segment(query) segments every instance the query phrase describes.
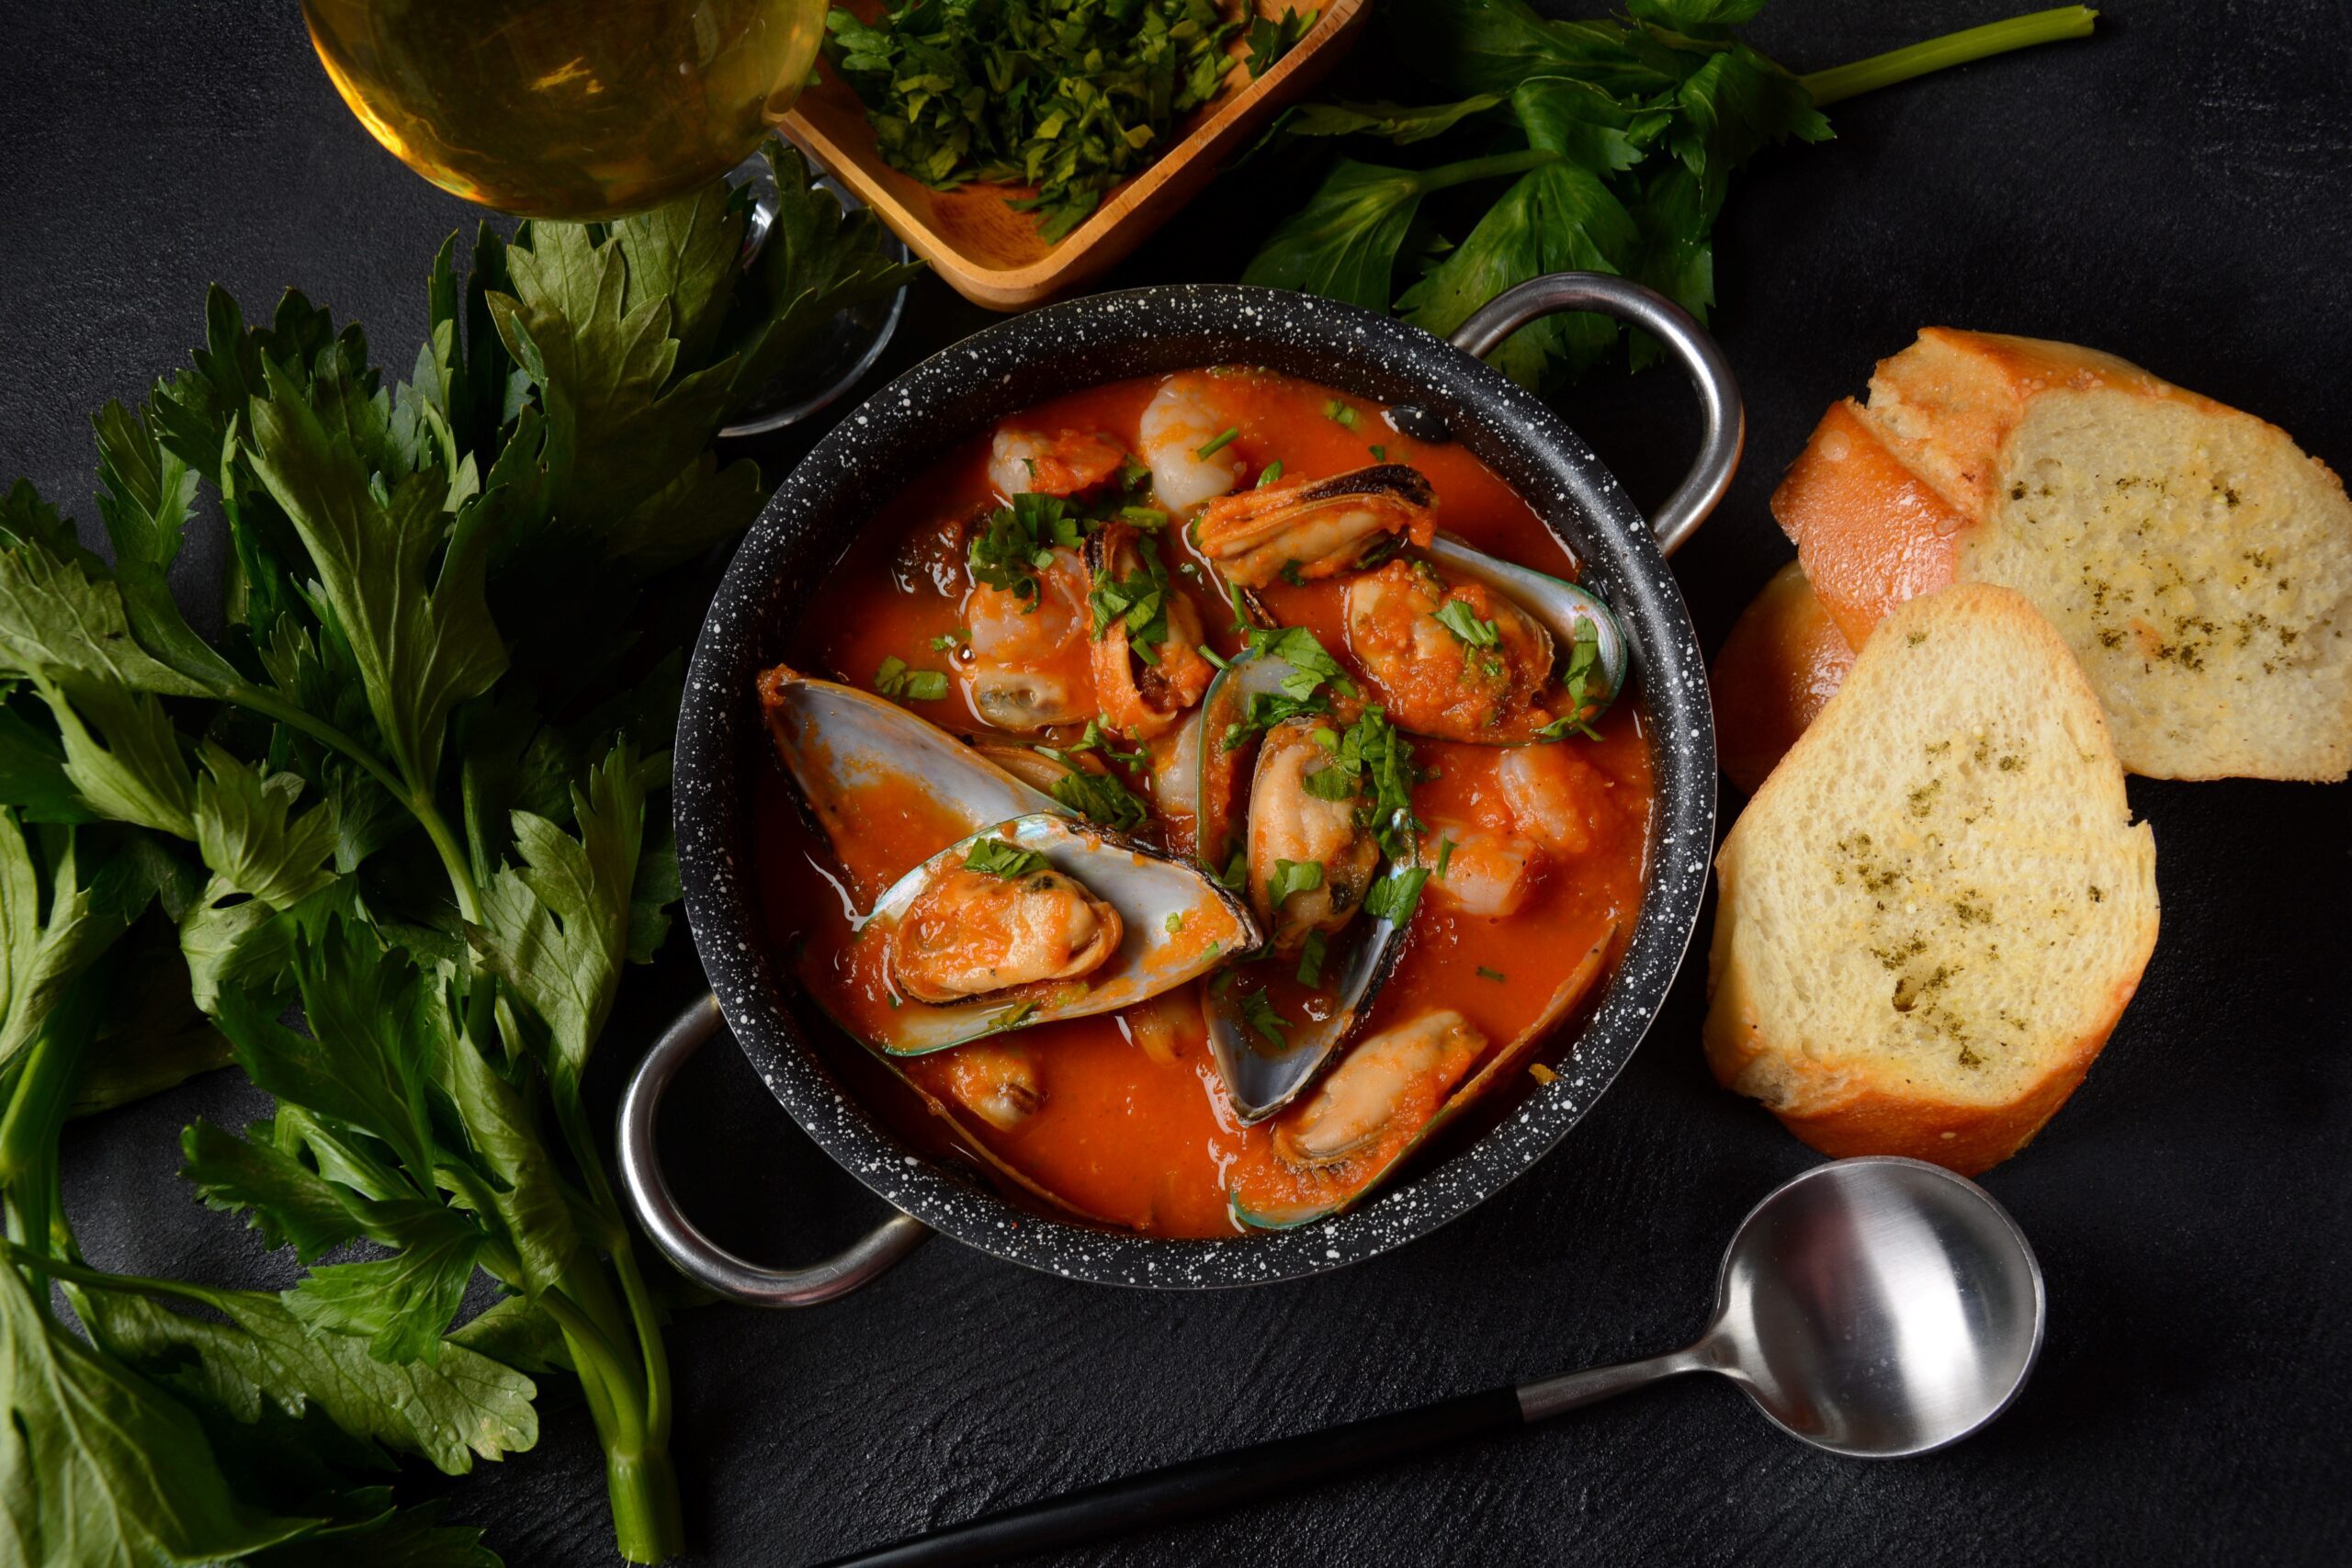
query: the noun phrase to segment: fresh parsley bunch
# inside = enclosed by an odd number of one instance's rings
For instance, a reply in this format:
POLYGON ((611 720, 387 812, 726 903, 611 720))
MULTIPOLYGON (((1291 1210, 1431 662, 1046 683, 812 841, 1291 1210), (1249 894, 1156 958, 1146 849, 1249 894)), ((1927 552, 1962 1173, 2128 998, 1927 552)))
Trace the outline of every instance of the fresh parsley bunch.
POLYGON ((0 1539, 26 1562, 493 1562, 474 1537, 391 1504, 388 1454, 413 1454, 452 1474, 535 1442, 534 1375, 576 1376, 603 1446, 620 1551, 650 1562, 682 1547, 662 1316, 582 1101, 582 1079, 628 964, 653 956, 679 891, 661 795, 682 650, 645 607, 670 570, 748 525, 764 495, 756 468, 710 451, 715 429, 838 309, 898 287, 870 218, 845 219, 795 155, 772 147, 782 209, 757 264, 739 265, 749 204, 723 187, 609 225, 526 224, 510 243, 484 231, 461 277, 447 244, 430 272, 430 333, 406 381, 386 386, 360 333, 293 293, 259 326, 216 289, 194 367, 96 417, 106 561, 22 481, 0 503, 0 1183, 9 1233, 0 1295, 0 1539), (307 1267, 285 1292, 224 1290, 94 1269, 77 1251, 58 1190, 58 1134, 87 1077, 110 1072, 110 1095, 158 1085, 201 1058, 202 1018, 276 1107, 241 1133, 198 1122, 183 1138, 187 1179, 307 1267), (214 637, 198 634, 166 586, 198 505, 217 506, 232 550, 214 637), (453 1325, 478 1269, 506 1292, 488 1312, 453 1325), (52 1314, 51 1282, 62 1283, 83 1333, 52 1314), (161 1019, 162 1062, 137 1062, 140 1040, 161 1019))
MULTIPOLYGON (((1798 77, 1748 47, 1733 29, 1756 18, 1764 0, 1631 0, 1621 20, 1547 21, 1521 0, 1387 0, 1382 14, 1404 70, 1446 96, 1436 103, 1340 102, 1300 107, 1283 122, 1287 135, 1388 143, 1379 161, 1339 156, 1309 199, 1274 230, 1246 270, 1243 281, 1317 293, 1401 316, 1442 337, 1504 289, 1551 271, 1587 270, 1628 276, 1669 296, 1703 321, 1714 297, 1711 233, 1733 174, 1763 148, 1791 139, 1817 142, 1832 134, 1822 106, 1922 73, 2051 39, 2087 36, 2096 12, 2075 5, 1982 27, 1835 69, 1798 77)), ((1608 318, 1569 313, 1524 327, 1488 356, 1496 367, 1531 388, 1560 384, 1611 355, 1623 329, 1608 318)), ((1637 337, 1636 364, 1655 349, 1637 337)))

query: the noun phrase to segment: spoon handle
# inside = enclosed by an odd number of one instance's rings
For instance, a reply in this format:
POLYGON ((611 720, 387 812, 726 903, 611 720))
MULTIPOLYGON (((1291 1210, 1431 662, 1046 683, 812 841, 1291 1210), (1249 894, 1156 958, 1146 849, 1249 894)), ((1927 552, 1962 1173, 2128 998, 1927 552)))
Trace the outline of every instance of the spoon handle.
POLYGON ((948 1568, 1069 1546, 1269 1496, 1468 1438, 1518 1428, 1523 1420, 1520 1393, 1507 1386, 1206 1456, 1069 1493, 906 1540, 867 1553, 836 1560, 824 1568, 948 1568))

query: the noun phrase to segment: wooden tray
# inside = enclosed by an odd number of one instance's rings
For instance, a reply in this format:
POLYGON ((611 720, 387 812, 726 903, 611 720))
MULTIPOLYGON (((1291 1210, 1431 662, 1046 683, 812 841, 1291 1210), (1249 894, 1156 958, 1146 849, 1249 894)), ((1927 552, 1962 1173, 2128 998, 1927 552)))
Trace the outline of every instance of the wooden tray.
MULTIPOLYGON (((1035 217, 1012 209, 1006 198, 1035 194, 1032 187, 975 184, 952 191, 934 191, 885 164, 860 101, 836 73, 828 68, 782 120, 781 130, 854 191, 899 237, 965 298, 997 310, 1016 310, 1079 288, 1123 258, 1187 201, 1284 106, 1312 87, 1345 51, 1369 11, 1369 0, 1329 0, 1309 32, 1263 77, 1232 83, 1177 126, 1178 141, 1161 158, 1105 193, 1097 212, 1057 244, 1042 240, 1035 217)), ((1279 18, 1285 0, 1254 0, 1260 14, 1279 18)))

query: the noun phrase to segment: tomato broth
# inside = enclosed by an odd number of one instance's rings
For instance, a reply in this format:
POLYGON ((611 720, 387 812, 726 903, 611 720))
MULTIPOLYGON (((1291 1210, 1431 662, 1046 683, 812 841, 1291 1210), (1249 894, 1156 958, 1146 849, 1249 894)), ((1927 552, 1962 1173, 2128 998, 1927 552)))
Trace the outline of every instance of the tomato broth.
MULTIPOLYGON (((1597 942, 1622 952, 1641 897, 1652 788, 1649 753, 1630 700, 1597 720, 1597 736, 1513 749, 1412 738, 1424 859, 1466 857, 1427 885, 1396 968, 1374 999, 1358 1040, 1440 1007, 1457 1010, 1500 1052, 1537 1018, 1556 987, 1597 942), (1464 842, 1478 829, 1517 844, 1523 821, 1504 782, 1505 761, 1520 750, 1553 753, 1535 763, 1574 807, 1548 831, 1532 881, 1510 914, 1491 917, 1461 909, 1444 882, 1474 874, 1464 842)), ((854 1090, 911 1145, 931 1156, 980 1160, 1023 1202, 1155 1235, 1233 1236, 1227 1174, 1272 1132, 1238 1123, 1217 1077, 1193 986, 1125 1012, 1046 1023, 994 1038, 1021 1044, 1036 1065, 1039 1102, 1012 1126, 932 1114, 922 1095, 956 1104, 958 1048, 887 1064, 840 1032, 827 1030, 821 1045, 854 1090)), ((968 530, 1001 500, 990 479, 989 435, 951 449, 882 509, 808 601, 791 660, 804 672, 873 690, 887 661, 949 675, 944 697, 897 697, 910 711, 955 734, 988 734, 961 679, 968 530)), ((831 835, 812 829, 780 765, 763 769, 756 844, 768 933, 820 1008, 850 1023, 889 1003, 871 943, 855 941, 853 919, 896 877, 959 838, 958 825, 909 787, 876 787, 833 814, 831 835)), ((1460 446, 1422 444, 1389 429, 1377 404, 1269 371, 1235 370, 1200 378, 1243 488, 1278 463, 1281 480, 1320 478, 1385 461, 1416 467, 1433 487, 1439 525, 1489 554, 1566 578, 1574 564, 1524 501, 1460 446)), ((1116 382, 1042 403, 1003 423, 1023 431, 1101 434, 1136 452, 1141 417, 1161 378, 1116 382)), ((1338 579, 1269 584, 1258 598, 1281 625, 1309 627, 1343 666, 1353 670, 1338 579)), ((1172 525, 1160 532, 1172 588, 1193 601, 1209 647, 1228 659, 1243 645, 1214 572, 1172 525)), ((1574 1039, 1575 1016, 1530 1061, 1497 1084, 1488 1114, 1534 1088, 1544 1053, 1574 1039)), ((1280 1008, 1316 1005, 1279 961, 1264 986, 1280 1008)), ((1006 744, 1075 744, 1081 725, 1039 734, 989 736, 1006 744)), ((1150 799, 1149 769, 1123 773, 1134 793, 1150 799)))

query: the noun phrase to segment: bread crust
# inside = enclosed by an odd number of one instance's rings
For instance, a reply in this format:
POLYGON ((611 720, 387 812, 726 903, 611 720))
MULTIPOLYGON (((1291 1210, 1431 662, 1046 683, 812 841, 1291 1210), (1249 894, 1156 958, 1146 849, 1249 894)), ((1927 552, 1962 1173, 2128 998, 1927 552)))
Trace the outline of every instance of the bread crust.
MULTIPOLYGON (((1795 788, 1808 760, 1838 744, 1836 727, 1817 719, 1800 735, 1726 836, 1716 858, 1720 897, 1710 945, 1709 1003, 1702 1041, 1711 1068, 1721 1086, 1759 1100, 1800 1140, 1826 1156, 1896 1155, 1921 1159, 1973 1177, 2022 1149, 2080 1086, 2133 996, 2156 943, 2161 914, 2152 890, 2130 959, 2098 1003, 2090 1026, 2053 1052, 2044 1070, 1998 1104, 1968 1104, 1920 1087, 1900 1088, 1872 1078, 1867 1060, 1827 1061, 1807 1053, 1804 1042, 1765 1039, 1749 971, 1739 959, 1733 941, 1753 823, 1764 822, 1782 792, 1795 788)), ((2063 638, 2023 594, 1990 584, 1962 584, 1942 596, 1945 604, 1969 604, 1973 613, 2009 616, 2023 634, 2043 641, 2057 679, 2075 684, 2071 698, 2098 716, 2097 698, 2063 638)), ((1822 718, 1845 701, 1860 700, 1850 682, 1831 698, 1822 718)))
POLYGON ((1711 680, 1720 767, 1741 792, 1752 795, 1838 690, 1857 656, 1812 590, 1797 562, 1791 562, 1773 577, 1736 623, 1713 662, 1711 680))

